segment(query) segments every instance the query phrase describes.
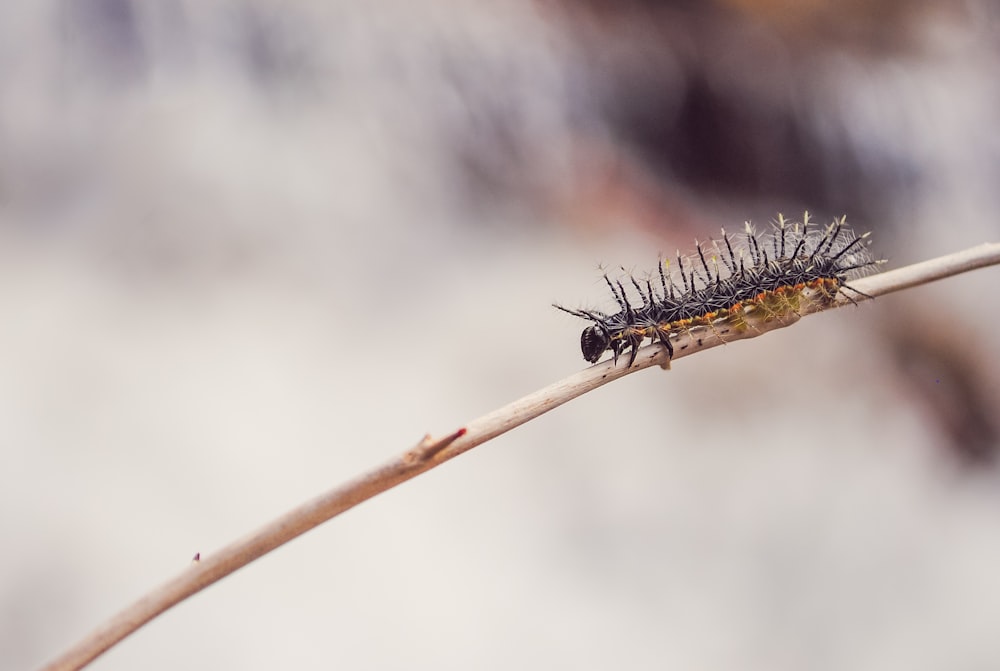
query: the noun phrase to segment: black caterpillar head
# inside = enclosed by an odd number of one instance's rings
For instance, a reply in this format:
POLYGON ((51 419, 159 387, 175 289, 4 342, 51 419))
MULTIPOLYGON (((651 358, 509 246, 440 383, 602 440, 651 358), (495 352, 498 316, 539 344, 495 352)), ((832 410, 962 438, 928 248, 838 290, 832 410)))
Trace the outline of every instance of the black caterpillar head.
POLYGON ((596 363, 608 348, 610 342, 607 330, 597 325, 585 328, 581 335, 581 347, 582 353, 586 361, 590 363, 596 363))

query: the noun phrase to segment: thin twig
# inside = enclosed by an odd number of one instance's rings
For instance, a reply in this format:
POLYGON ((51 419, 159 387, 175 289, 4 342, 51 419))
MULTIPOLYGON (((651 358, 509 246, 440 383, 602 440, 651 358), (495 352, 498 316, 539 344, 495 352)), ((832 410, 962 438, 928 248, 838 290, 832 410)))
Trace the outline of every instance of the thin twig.
MULTIPOLYGON (((482 417, 438 440, 426 437, 412 449, 359 477, 303 504, 248 535, 193 563, 179 575, 136 601, 45 667, 42 671, 70 671, 82 668, 111 647, 169 608, 276 548, 337 515, 361 503, 589 391, 628 374, 655 365, 670 367, 664 346, 656 344, 642 348, 633 366, 629 368, 624 361, 599 363, 482 417)), ((1000 263, 1000 243, 992 243, 851 282, 856 291, 875 297, 975 269, 1000 263)), ((805 314, 849 303, 849 299, 839 295, 834 306, 806 302, 800 311, 780 320, 750 319, 747 328, 721 333, 708 327, 672 339, 675 360, 698 351, 736 340, 753 337, 792 324, 805 314)))

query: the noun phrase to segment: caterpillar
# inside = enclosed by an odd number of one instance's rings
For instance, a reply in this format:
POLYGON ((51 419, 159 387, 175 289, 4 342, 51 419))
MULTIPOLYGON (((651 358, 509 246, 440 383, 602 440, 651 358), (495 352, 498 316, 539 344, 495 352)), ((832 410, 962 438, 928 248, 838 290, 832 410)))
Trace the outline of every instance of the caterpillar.
POLYGON ((638 304, 631 300, 622 280, 603 276, 619 309, 611 315, 597 310, 573 310, 554 303, 555 308, 592 322, 581 334, 580 343, 584 360, 594 364, 609 350, 617 364, 618 357, 628 352, 630 368, 634 363, 639 349, 646 340, 663 343, 670 358, 674 353, 671 337, 699 328, 715 329, 723 325, 748 328, 747 316, 756 313, 770 319, 796 312, 808 293, 808 299, 830 304, 839 293, 856 302, 846 290, 866 299, 871 297, 849 286, 849 281, 875 272, 884 261, 870 252, 870 233, 857 235, 842 216, 823 228, 812 222, 807 211, 801 223, 788 221, 781 214, 765 234, 757 233, 748 221, 742 236, 731 236, 723 229, 721 239, 695 244, 695 252, 685 257, 677 253, 677 269, 671 272, 668 261, 661 260, 656 273, 641 279, 629 274, 626 279, 638 296, 638 304))

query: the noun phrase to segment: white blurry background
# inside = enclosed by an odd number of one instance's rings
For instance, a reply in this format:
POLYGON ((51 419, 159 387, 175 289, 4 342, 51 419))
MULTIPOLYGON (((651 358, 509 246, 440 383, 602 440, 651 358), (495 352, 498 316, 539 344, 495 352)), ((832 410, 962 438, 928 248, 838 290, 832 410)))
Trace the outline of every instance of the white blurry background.
MULTIPOLYGON (((896 266, 998 237, 997 16, 989 3, 827 3, 720 2, 693 9, 682 3, 486 3, 49 0, 0 8, 0 668, 36 667, 190 562, 307 499, 410 447, 426 432, 440 434, 580 368, 579 323, 549 304, 601 305, 606 299, 597 264, 640 269, 727 226, 817 207, 822 218, 846 212, 896 266)), ((436 668, 987 669, 1000 666, 1000 489, 996 471, 997 337, 968 327, 996 321, 995 269, 811 319, 791 329, 682 360, 668 373, 645 371, 584 397, 332 521, 168 612, 98 660, 94 669, 436 668)))

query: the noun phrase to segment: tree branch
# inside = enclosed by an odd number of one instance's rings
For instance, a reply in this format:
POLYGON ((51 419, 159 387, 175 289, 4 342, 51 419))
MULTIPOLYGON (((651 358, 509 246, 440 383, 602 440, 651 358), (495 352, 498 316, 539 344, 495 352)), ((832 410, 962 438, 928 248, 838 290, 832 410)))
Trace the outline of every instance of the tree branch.
MULTIPOLYGON (((617 365, 611 361, 601 362, 486 415, 440 439, 424 438, 412 449, 357 478, 303 504, 204 559, 198 560, 176 577, 137 600, 48 665, 42 671, 70 671, 80 669, 158 615, 215 582, 335 516, 587 392, 633 372, 656 365, 669 368, 670 362, 662 345, 656 344, 641 348, 634 365, 628 369, 624 356, 617 365)), ((1000 243, 993 243, 850 282, 857 291, 876 297, 1000 262, 1000 243)), ((748 315, 746 328, 721 331, 703 326, 673 339, 674 361, 698 351, 788 326, 807 314, 852 302, 839 293, 833 306, 806 300, 798 311, 777 319, 748 315)))

